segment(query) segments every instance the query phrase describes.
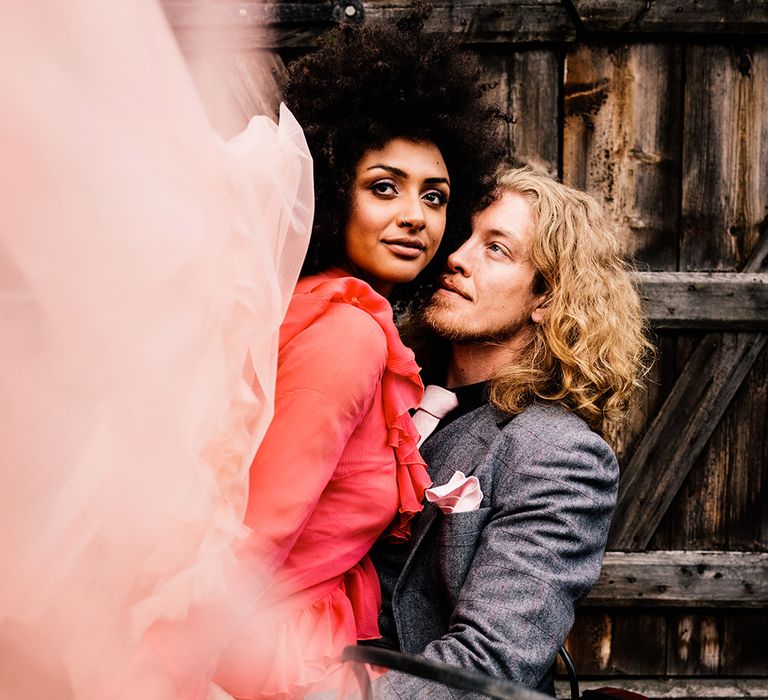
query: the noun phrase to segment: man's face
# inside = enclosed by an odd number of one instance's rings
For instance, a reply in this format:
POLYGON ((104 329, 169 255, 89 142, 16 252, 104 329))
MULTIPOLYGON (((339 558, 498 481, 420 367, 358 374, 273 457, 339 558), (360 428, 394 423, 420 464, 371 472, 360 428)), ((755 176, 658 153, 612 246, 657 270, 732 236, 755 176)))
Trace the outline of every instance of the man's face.
POLYGON ((472 235, 459 249, 449 256, 447 269, 424 314, 425 322, 439 335, 456 343, 492 342, 505 343, 517 341, 529 333, 533 323, 540 322, 543 311, 540 306, 545 296, 533 294, 535 271, 529 257, 533 225, 531 209, 527 201, 517 193, 505 192, 501 198, 474 217, 472 235))

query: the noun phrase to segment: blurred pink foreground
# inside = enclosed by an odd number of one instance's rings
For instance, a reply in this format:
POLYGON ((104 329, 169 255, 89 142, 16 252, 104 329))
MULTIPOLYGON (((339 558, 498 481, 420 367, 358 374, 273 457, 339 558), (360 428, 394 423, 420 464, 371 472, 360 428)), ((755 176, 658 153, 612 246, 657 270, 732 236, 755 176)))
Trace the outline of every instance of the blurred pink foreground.
POLYGON ((174 40, 157 5, 140 0, 41 0, 0 3, 0 323, 0 698, 203 698, 230 621, 249 611, 256 572, 237 573, 231 548, 241 535, 249 465, 271 417, 278 331, 305 252, 312 218, 311 163, 300 127, 284 109, 278 127, 265 118, 254 119, 244 133, 226 145, 211 131, 174 40))

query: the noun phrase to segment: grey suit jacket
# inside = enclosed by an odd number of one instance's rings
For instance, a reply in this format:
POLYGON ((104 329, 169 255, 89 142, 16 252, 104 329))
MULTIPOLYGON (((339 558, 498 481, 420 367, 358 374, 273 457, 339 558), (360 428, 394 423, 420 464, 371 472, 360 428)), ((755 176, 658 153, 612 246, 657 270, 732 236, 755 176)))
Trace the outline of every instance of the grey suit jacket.
MULTIPOLYGON (((511 420, 487 404, 457 419, 425 440, 422 450, 434 484, 445 484, 457 469, 478 478, 484 495, 479 510, 446 515, 429 503, 414 521, 410 541, 400 545, 379 543, 371 554, 381 580, 384 606, 380 621, 383 639, 373 643, 513 681, 541 690, 551 688, 550 668, 573 623, 575 606, 588 593, 599 574, 617 489, 618 465, 610 447, 579 418, 560 407, 535 404, 511 420)), ((391 671, 375 683, 376 698, 468 698, 474 695, 391 671)))

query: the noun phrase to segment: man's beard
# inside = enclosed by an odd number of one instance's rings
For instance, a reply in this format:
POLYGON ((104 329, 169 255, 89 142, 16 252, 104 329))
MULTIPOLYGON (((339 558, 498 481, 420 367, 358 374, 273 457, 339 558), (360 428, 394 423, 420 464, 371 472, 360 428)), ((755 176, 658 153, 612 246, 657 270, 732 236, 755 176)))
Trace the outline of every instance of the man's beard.
POLYGON ((443 300, 433 297, 421 313, 421 320, 437 337, 455 344, 476 344, 503 343, 513 338, 533 326, 529 316, 525 314, 506 323, 484 328, 474 328, 460 320, 451 320, 450 315, 450 305, 443 300))

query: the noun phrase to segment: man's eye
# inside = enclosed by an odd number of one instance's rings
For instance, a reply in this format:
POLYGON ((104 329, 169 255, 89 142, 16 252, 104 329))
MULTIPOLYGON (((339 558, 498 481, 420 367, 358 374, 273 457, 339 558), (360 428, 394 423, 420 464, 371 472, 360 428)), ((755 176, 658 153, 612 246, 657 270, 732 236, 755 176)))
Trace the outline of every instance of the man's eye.
POLYGON ((428 203, 434 206, 441 206, 448 203, 448 196, 443 192, 439 190, 433 190, 425 193, 423 197, 428 203))
POLYGON ((384 195, 391 195, 396 194, 396 189, 395 184, 389 181, 377 181, 370 186, 370 188, 374 193, 384 195))

